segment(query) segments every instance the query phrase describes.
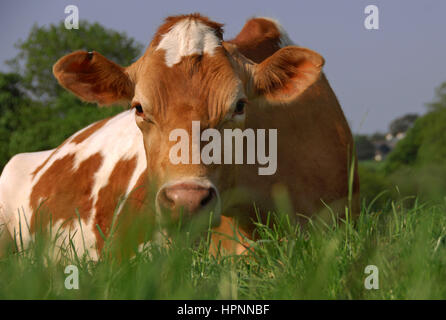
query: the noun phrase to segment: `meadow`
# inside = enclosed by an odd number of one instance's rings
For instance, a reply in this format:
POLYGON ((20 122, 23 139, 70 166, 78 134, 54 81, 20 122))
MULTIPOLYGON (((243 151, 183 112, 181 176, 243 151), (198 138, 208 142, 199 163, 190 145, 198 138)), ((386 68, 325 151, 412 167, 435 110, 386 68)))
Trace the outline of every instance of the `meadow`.
POLYGON ((270 218, 275 222, 269 227, 258 222, 257 229, 262 239, 253 243, 248 255, 236 256, 225 255, 215 256, 209 254, 209 231, 204 234, 193 228, 186 228, 172 234, 171 244, 167 246, 151 243, 130 259, 120 259, 110 248, 96 263, 85 256, 81 257, 67 253, 59 259, 51 259, 53 244, 44 237, 37 237, 27 250, 16 249, 16 253, 0 259, 0 299, 442 299, 446 298, 445 282, 446 246, 445 242, 446 228, 445 203, 421 202, 415 198, 407 197, 389 201, 379 209, 374 209, 374 203, 381 195, 364 205, 358 218, 352 219, 347 215, 346 219, 327 221, 317 218, 309 219, 304 227, 295 225, 284 215, 271 213, 270 218), (367 276, 365 269, 367 265, 375 265, 379 271, 379 289, 366 290, 364 283, 367 276), (67 265, 75 265, 79 271, 79 289, 66 289, 64 282, 68 276, 64 272, 67 265))

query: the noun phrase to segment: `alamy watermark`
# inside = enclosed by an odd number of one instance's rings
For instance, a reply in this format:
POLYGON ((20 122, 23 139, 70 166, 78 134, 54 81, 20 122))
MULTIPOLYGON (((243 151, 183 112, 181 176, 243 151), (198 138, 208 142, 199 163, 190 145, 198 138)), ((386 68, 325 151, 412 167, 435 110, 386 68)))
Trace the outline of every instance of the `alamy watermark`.
POLYGON ((379 270, 377 266, 373 265, 367 265, 364 271, 365 274, 368 274, 364 281, 364 285, 365 289, 370 290, 374 289, 377 290, 379 289, 379 270))
POLYGON ((64 273, 68 275, 65 279, 64 284, 65 288, 68 290, 74 290, 72 289, 78 290, 79 288, 79 271, 77 266, 73 265, 69 265, 65 267, 64 273))
MULTIPOLYGON (((374 5, 367 5, 364 10, 364 13, 367 15, 364 21, 364 27, 368 30, 379 30, 379 10, 378 6, 374 5)), ((67 5, 64 10, 65 13, 68 14, 65 19, 65 25, 66 29, 79 29, 79 10, 78 6, 74 5, 67 5)))
POLYGON ((379 30, 379 10, 377 6, 375 5, 369 5, 365 7, 364 12, 367 15, 364 21, 364 27, 368 30, 379 30))
POLYGON ((77 6, 75 5, 66 5, 64 12, 69 15, 65 17, 64 25, 65 23, 65 28, 70 30, 73 29, 79 29, 79 10, 77 6))
POLYGON ((170 150, 169 157, 172 164, 198 164, 203 163, 207 165, 212 164, 233 164, 233 159, 235 164, 243 164, 244 158, 244 141, 246 141, 246 164, 253 164, 257 163, 266 166, 258 168, 258 175, 273 175, 277 169, 277 129, 268 129, 269 142, 268 145, 268 156, 266 145, 266 129, 259 129, 255 130, 250 128, 243 130, 238 128, 234 129, 223 129, 223 139, 219 130, 210 128, 200 132, 200 121, 192 121, 191 156, 189 151, 190 147, 190 138, 188 132, 184 129, 175 129, 170 132, 169 141, 178 141, 170 150), (201 142, 208 142, 202 149, 201 142), (235 150, 233 155, 233 141, 235 150), (223 144, 223 157, 222 154, 222 142, 223 144))

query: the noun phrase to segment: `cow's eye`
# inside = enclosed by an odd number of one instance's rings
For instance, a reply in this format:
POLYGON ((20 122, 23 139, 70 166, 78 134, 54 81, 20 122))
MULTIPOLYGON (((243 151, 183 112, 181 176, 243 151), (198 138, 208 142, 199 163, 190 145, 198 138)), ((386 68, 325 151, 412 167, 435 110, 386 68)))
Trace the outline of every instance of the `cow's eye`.
POLYGON ((239 115, 243 114, 245 110, 246 102, 246 100, 244 99, 240 99, 237 103, 234 112, 234 114, 239 115))
POLYGON ((135 108, 137 115, 143 116, 142 115, 144 114, 142 106, 139 104, 138 104, 133 107, 135 108))

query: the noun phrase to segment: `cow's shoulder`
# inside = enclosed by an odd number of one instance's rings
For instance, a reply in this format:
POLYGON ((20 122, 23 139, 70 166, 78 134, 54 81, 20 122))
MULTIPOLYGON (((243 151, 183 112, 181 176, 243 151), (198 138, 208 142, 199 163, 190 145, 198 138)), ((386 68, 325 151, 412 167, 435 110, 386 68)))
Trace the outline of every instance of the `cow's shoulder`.
POLYGON ((67 139, 59 146, 47 154, 48 156, 42 160, 32 173, 33 180, 38 181, 43 174, 56 169, 62 174, 61 170, 78 169, 80 165, 89 159, 94 158, 101 160, 95 161, 102 163, 105 159, 107 163, 117 163, 121 158, 139 156, 144 153, 141 131, 136 127, 133 110, 127 110, 115 116, 98 121, 80 130, 67 139))
POLYGON ((31 172, 36 169, 38 163, 45 160, 54 150, 47 150, 45 151, 34 152, 24 153, 20 153, 13 156, 8 162, 5 166, 3 170, 1 175, 2 179, 1 181, 7 184, 11 179, 16 180, 25 180, 30 173, 31 172))
POLYGON ((248 20, 238 35, 233 40, 229 41, 237 46, 240 52, 250 59, 257 63, 259 63, 270 56, 279 49, 287 46, 294 45, 293 41, 289 38, 288 34, 280 23, 275 19, 264 17, 256 17, 248 20))
POLYGON ((0 177, 0 201, 4 202, 15 198, 22 193, 22 191, 30 186, 32 182, 31 175, 34 170, 39 166, 37 165, 49 157, 53 150, 49 150, 45 151, 26 153, 22 153, 14 155, 5 166, 0 177))

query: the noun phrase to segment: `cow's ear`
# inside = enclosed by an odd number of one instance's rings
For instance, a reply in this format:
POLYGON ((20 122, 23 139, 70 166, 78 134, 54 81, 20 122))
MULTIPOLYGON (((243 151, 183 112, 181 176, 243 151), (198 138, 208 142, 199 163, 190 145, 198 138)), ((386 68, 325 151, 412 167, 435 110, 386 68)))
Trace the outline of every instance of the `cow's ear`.
POLYGON ((262 97, 272 104, 286 104, 292 102, 309 87, 319 79, 324 63, 323 57, 314 51, 300 47, 290 46, 281 49, 259 64, 255 65, 253 72, 253 85, 256 94, 262 97))
POLYGON ((126 69, 107 59, 99 53, 95 52, 78 51, 67 55, 58 60, 53 67, 53 74, 61 85, 82 99, 89 102, 95 102, 101 105, 108 105, 130 101, 134 93, 134 86, 127 73, 126 69))

